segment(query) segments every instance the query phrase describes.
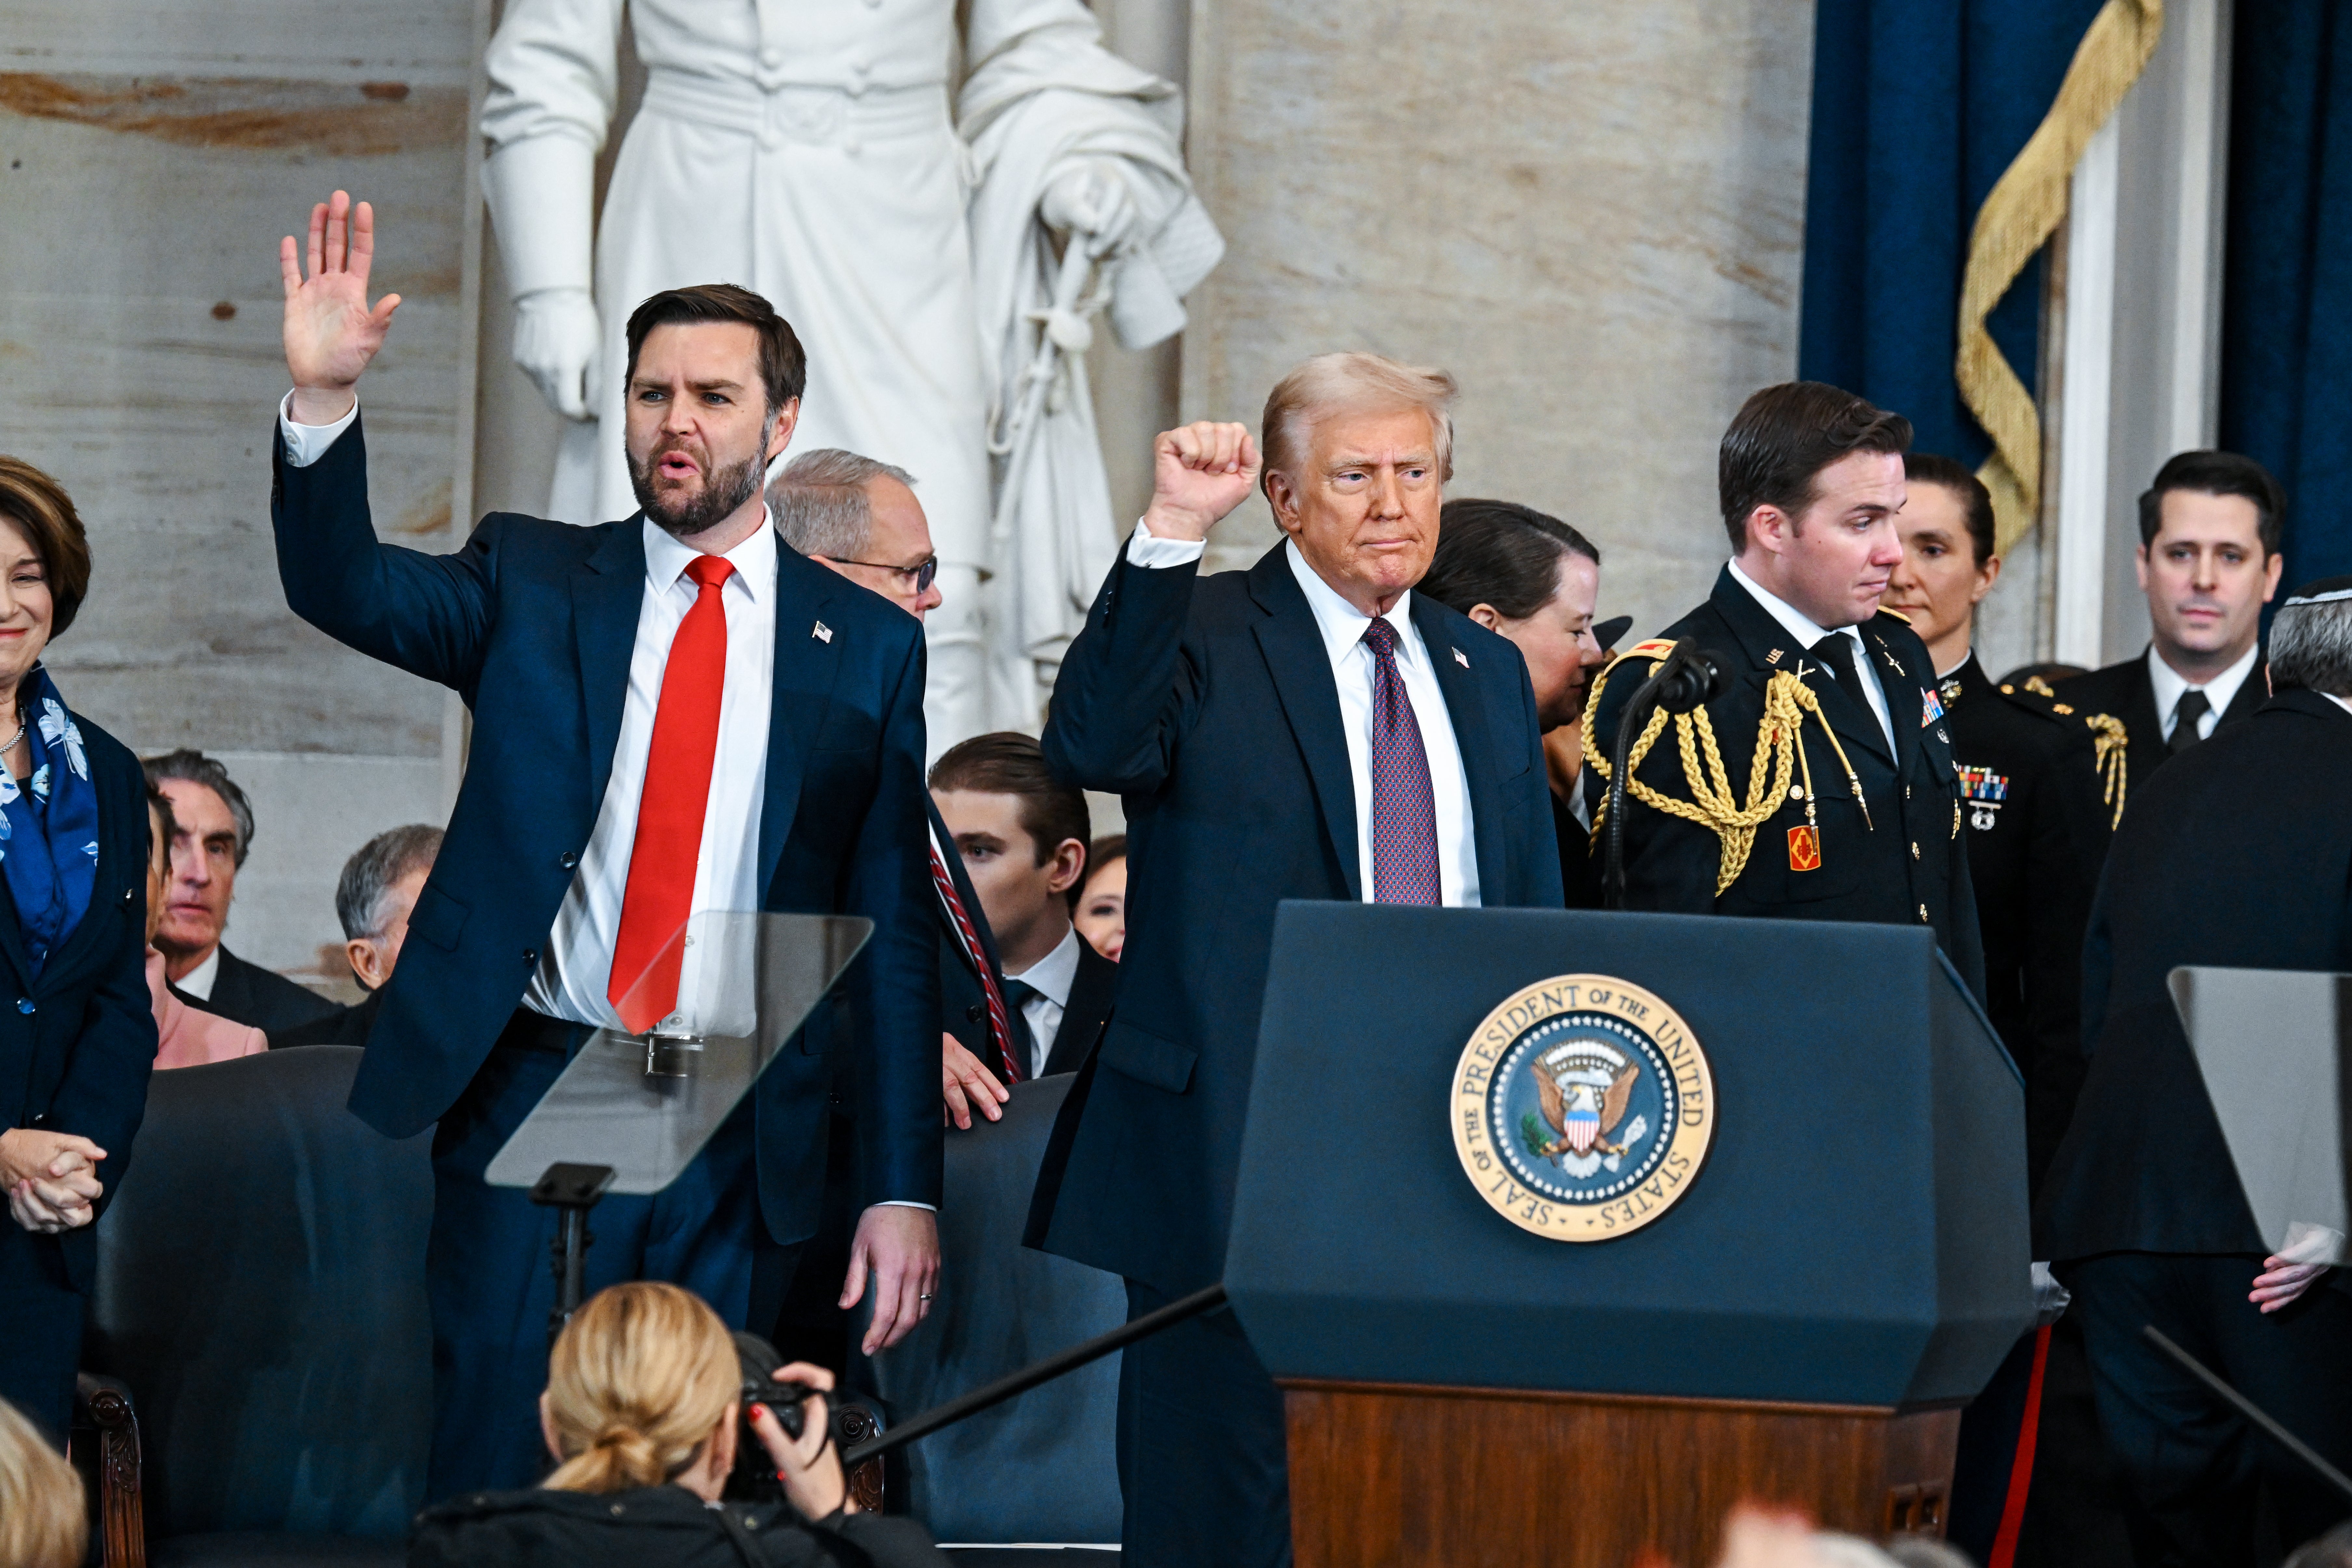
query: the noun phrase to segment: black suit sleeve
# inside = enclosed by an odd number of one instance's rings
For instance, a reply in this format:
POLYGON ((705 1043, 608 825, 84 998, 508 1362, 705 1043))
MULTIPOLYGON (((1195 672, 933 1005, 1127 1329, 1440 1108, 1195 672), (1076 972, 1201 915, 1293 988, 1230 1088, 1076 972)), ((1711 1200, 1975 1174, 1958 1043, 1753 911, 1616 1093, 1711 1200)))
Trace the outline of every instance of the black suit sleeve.
POLYGON ((876 930, 856 968, 860 1014, 871 1024, 856 1065, 861 1207, 889 1200, 938 1205, 941 1199, 943 1151, 940 1111, 940 984, 936 895, 930 876, 924 772, 924 647, 912 636, 886 712, 877 790, 860 823, 841 910, 875 920, 876 930))
POLYGON ((1087 788, 1122 794, 1155 792, 1171 775, 1177 749, 1197 711, 1201 677, 1184 635, 1199 564, 1144 569, 1129 563, 1124 543, 1083 628, 1062 659, 1042 744, 1050 767, 1058 776, 1087 788))
POLYGON ((455 554, 430 554, 378 542, 369 510, 362 420, 357 419, 313 464, 298 468, 289 462, 281 436, 272 427, 276 478, 272 510, 281 580, 289 607, 307 623, 360 652, 470 696, 488 644, 499 531, 496 516, 485 520, 464 548, 455 554))

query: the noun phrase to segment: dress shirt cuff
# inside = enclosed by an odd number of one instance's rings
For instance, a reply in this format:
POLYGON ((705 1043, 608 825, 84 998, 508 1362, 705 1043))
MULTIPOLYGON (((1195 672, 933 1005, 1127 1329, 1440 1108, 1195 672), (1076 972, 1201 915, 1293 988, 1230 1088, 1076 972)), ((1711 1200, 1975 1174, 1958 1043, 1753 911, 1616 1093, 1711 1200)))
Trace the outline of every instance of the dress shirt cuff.
POLYGON ((286 446, 286 460, 290 467, 304 468, 318 460, 351 426, 357 417, 358 405, 355 396, 352 408, 337 421, 326 426, 308 426, 293 420, 290 406, 293 393, 290 389, 279 405, 279 430, 286 446))
POLYGON ((911 1200, 882 1200, 869 1206, 880 1207, 885 1206, 898 1206, 914 1208, 937 1213, 937 1205, 911 1200))
POLYGON ((1205 550, 1205 542, 1163 539, 1152 535, 1139 520, 1126 546, 1129 563, 1139 568, 1162 569, 1191 564, 1200 560, 1205 550))

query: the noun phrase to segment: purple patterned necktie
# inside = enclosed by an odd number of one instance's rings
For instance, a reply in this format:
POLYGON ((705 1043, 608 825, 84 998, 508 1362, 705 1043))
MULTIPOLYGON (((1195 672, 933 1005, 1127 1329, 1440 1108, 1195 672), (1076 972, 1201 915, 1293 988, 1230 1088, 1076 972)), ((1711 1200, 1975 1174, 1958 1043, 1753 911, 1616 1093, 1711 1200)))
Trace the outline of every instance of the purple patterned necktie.
POLYGON ((1363 636, 1373 659, 1370 740, 1372 848, 1375 902, 1436 906, 1442 901, 1433 786, 1420 728, 1396 663, 1397 632, 1385 619, 1374 617, 1363 636))

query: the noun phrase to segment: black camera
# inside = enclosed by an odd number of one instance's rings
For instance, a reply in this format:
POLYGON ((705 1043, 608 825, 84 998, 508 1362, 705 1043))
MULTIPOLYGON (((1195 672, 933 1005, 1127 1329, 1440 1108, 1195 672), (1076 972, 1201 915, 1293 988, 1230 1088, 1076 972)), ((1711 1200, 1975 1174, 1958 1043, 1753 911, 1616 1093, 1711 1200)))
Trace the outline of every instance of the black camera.
POLYGON ((749 1410, 754 1403, 767 1405, 787 1436, 797 1442, 805 1432, 806 1399, 821 1392, 798 1383, 776 1382, 771 1374, 783 1363, 777 1351, 761 1337, 739 1331, 732 1335, 739 1361, 741 1404, 735 1463, 723 1491, 729 1500, 750 1502, 781 1502, 786 1498, 773 1461, 751 1424, 749 1410))

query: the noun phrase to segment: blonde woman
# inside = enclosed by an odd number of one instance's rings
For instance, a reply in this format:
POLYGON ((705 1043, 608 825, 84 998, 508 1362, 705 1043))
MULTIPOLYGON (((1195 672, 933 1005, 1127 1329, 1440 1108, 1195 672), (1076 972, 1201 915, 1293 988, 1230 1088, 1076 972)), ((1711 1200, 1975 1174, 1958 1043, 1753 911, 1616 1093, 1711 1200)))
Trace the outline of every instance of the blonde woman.
POLYGON ((79 1476, 26 1416, 0 1399, 0 1563, 11 1568, 78 1568, 83 1560, 86 1538, 83 1487, 79 1476))
MULTIPOLYGON (((791 1439, 766 1405, 753 1405, 750 1421, 785 1489, 788 1505, 723 1501, 722 1490, 738 1455, 740 1374, 734 1342, 716 1312, 692 1293, 665 1282, 639 1281, 611 1287, 589 1300, 557 1339, 541 1405, 541 1426, 557 1468, 536 1490, 467 1494, 426 1511, 411 1543, 410 1568, 478 1568, 561 1563, 571 1568, 809 1568, 835 1563, 901 1568, 946 1563, 919 1524, 857 1512, 850 1500, 822 1393, 806 1399, 803 1437, 791 1439)), ((830 1390, 830 1373, 795 1363, 773 1373, 775 1379, 830 1390)))

